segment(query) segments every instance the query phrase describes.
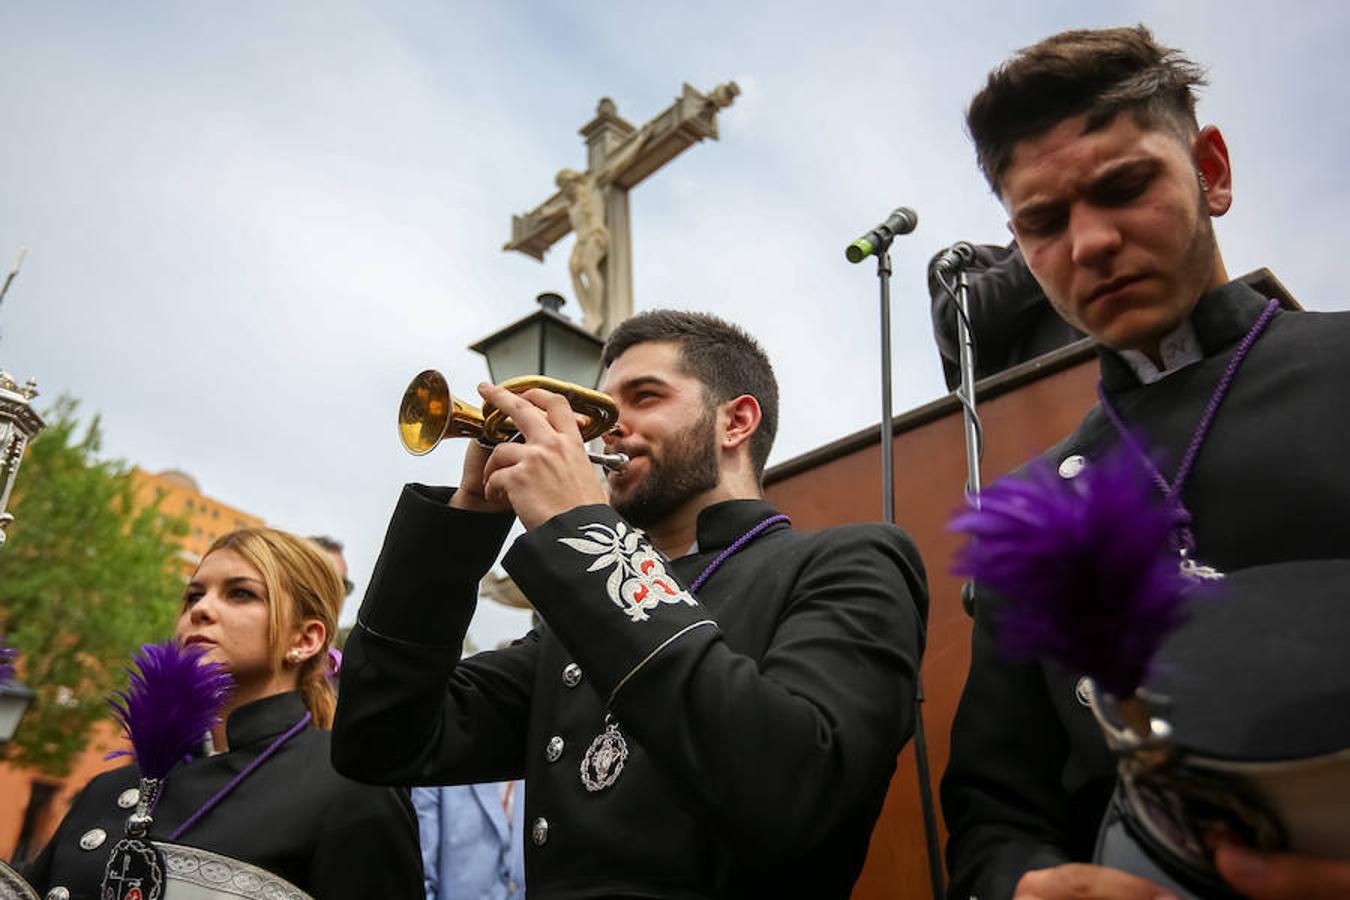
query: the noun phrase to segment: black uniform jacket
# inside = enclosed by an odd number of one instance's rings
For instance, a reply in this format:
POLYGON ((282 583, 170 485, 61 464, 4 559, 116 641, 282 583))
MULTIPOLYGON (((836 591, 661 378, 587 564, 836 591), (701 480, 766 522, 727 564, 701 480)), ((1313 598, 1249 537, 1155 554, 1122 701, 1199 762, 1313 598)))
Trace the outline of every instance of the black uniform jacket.
POLYGON ((667 562, 608 505, 584 506, 559 515, 516 541, 503 563, 547 623, 510 647, 459 660, 461 643, 475 606, 477 583, 492 564, 512 519, 448 508, 451 490, 408 486, 401 497, 346 653, 334 741, 334 763, 352 777, 385 783, 437 784, 526 778, 526 870, 530 897, 846 897, 861 867, 899 750, 912 732, 916 673, 924 636, 926 588, 919 556, 902 531, 879 525, 857 525, 808 534, 775 524, 726 562, 693 598, 684 587, 742 534, 777 511, 764 501, 732 500, 704 509, 697 524, 697 553, 667 562), (616 784, 593 793, 579 779, 586 748, 605 730, 608 710, 631 750, 616 784))
MULTIPOLYGON (((317 898, 403 898, 415 900, 424 896, 415 816, 405 791, 361 785, 336 774, 330 762, 330 732, 311 727, 294 736, 176 841, 266 868, 317 898)), ((132 765, 99 775, 78 796, 52 838, 26 875, 41 895, 53 887, 66 886, 72 899, 95 898, 113 845, 124 835, 127 817, 135 810, 118 805, 119 796, 138 785, 139 771, 132 765), (107 836, 95 849, 82 849, 81 838, 98 828, 107 836)), ((270 696, 238 708, 227 721, 228 752, 183 763, 169 774, 154 813, 151 838, 162 841, 307 712, 298 692, 270 696)))
MULTIPOLYGON (((1216 417, 1182 494, 1197 542, 1196 559, 1226 572, 1288 561, 1350 558, 1350 415, 1350 313, 1279 312, 1250 351, 1216 417)), ((942 783, 943 810, 950 835, 947 850, 952 898, 1006 899, 1024 871, 1075 861, 1090 862, 1098 827, 1115 781, 1115 765, 1092 715, 1077 693, 1080 674, 1049 665, 1008 663, 997 653, 991 622, 998 600, 982 592, 978 594, 971 669, 953 726, 950 763, 942 783)), ((1205 359, 1144 386, 1118 354, 1101 350, 1102 385, 1123 419, 1150 447, 1162 450, 1161 471, 1171 479, 1235 348, 1262 312, 1267 300, 1245 285, 1234 281, 1201 297, 1191 319, 1205 359)), ((1118 444, 1116 431, 1098 407, 1090 412, 1074 434, 1046 454, 1053 465, 1074 454, 1090 461, 1118 444)))

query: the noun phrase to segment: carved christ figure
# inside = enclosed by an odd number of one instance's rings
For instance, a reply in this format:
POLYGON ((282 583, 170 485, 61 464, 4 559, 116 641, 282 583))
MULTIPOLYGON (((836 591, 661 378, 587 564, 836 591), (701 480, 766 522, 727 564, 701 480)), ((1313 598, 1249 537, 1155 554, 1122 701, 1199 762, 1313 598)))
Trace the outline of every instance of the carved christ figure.
POLYGON ((605 290, 600 265, 608 253, 611 237, 605 223, 603 191, 589 174, 565 168, 556 175, 556 184, 562 193, 570 225, 576 236, 569 263, 574 292, 583 313, 582 327, 591 332, 598 332, 604 320, 605 290))
MULTIPOLYGON (((559 201, 565 205, 569 223, 577 238, 568 262, 574 290, 583 315, 582 327, 597 334, 605 322, 605 288, 601 265, 609 252, 610 234, 606 224, 605 205, 605 192, 611 181, 628 167, 644 146, 653 127, 650 122, 636 132, 614 153, 609 157, 598 175, 567 168, 558 171, 555 182, 561 193, 559 201)), ((547 214, 557 208, 546 205, 540 212, 547 214)))
POLYGON ((523 253, 541 261, 548 249, 570 231, 577 235, 568 263, 575 297, 582 311, 583 328, 599 335, 632 312, 630 238, 627 227, 627 192, 694 143, 717 136, 716 113, 732 103, 740 89, 731 81, 703 94, 686 84, 674 103, 637 130, 618 116, 613 100, 601 98, 595 119, 580 131, 587 141, 590 164, 586 170, 561 169, 556 176, 557 193, 527 214, 512 216, 512 236, 502 249, 523 253))

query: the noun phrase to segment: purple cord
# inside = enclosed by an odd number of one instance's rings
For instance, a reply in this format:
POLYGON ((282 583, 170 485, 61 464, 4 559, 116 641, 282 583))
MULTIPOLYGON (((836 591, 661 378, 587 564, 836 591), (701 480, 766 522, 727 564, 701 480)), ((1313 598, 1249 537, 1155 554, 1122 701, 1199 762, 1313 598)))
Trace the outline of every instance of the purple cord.
POLYGON ((790 522, 789 516, 782 514, 778 514, 767 518, 755 525, 719 554, 697 577, 688 589, 690 593, 696 593, 727 559, 739 552, 743 547, 772 525, 781 522, 790 522))
POLYGON ((1178 523, 1178 549, 1191 553, 1195 550, 1195 539, 1190 527, 1191 516, 1180 499, 1181 492, 1219 408, 1249 351, 1279 309, 1279 301, 1272 298, 1235 350, 1220 381, 1210 399, 1179 467, 1175 478, 1171 483, 1165 478, 1133 435, 1106 396, 1100 378, 1097 384, 1097 392, 1101 407, 1124 441, 1142 461, 1169 503, 1175 507, 1178 523))
POLYGON ((168 841, 173 842, 220 802, 254 771, 289 740, 305 728, 312 721, 312 714, 307 712, 305 716, 280 736, 219 791, 209 799, 194 813, 170 834, 168 841))

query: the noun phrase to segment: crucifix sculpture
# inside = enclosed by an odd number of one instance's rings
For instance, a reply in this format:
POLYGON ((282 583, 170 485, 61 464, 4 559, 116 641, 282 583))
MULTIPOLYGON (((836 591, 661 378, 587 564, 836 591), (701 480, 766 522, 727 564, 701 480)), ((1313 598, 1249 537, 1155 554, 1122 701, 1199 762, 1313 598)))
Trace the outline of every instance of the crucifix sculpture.
POLYGON ((569 263, 574 292, 583 314, 582 327, 604 337, 632 313, 632 273, 628 191, 688 147, 709 137, 717 139, 716 112, 732 104, 740 89, 731 81, 703 94, 685 83, 681 95, 667 108, 639 129, 620 117, 612 100, 601 98, 595 118, 578 132, 587 140, 588 162, 585 172, 563 168, 555 178, 558 191, 529 213, 512 216, 512 238, 502 249, 518 251, 542 261, 546 250, 571 231, 577 235, 569 263))

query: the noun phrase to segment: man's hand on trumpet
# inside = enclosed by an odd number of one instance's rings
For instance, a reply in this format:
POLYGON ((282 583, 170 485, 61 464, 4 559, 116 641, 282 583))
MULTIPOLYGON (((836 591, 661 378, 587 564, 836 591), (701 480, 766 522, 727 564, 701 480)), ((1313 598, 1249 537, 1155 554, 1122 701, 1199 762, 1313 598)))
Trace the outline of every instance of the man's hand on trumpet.
POLYGON ((449 505, 454 508, 493 513, 511 513, 512 509, 508 501, 491 501, 484 495, 484 469, 494 448, 475 440, 469 440, 467 446, 463 468, 459 485, 451 497, 449 505))
POLYGON ((467 452, 463 480, 450 505, 486 511, 513 511, 527 529, 532 529, 558 514, 578 506, 608 502, 588 455, 572 408, 563 396, 537 388, 518 395, 484 382, 477 387, 482 398, 509 416, 524 439, 524 443, 502 443, 489 450, 474 443, 467 452))

